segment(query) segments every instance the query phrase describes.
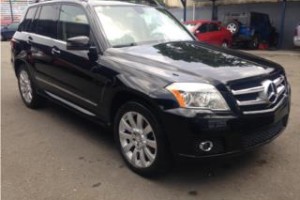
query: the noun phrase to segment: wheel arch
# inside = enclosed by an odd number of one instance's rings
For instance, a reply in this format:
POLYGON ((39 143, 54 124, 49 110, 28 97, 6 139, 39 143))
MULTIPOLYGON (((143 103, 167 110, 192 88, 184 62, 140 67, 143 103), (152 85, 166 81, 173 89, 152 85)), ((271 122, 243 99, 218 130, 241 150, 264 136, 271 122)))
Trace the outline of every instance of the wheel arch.
POLYGON ((155 104, 154 100, 153 100, 146 95, 140 92, 127 90, 120 90, 122 91, 118 91, 112 98, 109 110, 110 116, 110 120, 112 123, 113 125, 114 119, 120 107, 126 103, 132 101, 139 103, 147 108, 157 116, 159 116, 159 110, 160 108, 155 104))

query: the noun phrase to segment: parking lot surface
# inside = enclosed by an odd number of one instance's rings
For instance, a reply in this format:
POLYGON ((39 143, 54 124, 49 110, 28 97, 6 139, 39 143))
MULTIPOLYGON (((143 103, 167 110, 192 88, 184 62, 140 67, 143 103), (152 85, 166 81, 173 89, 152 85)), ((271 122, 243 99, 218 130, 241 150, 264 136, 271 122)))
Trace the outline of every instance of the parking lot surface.
POLYGON ((274 52, 252 51, 250 52, 282 64, 285 68, 292 87, 292 106, 289 125, 285 132, 273 142, 255 151, 233 159, 213 160, 198 162, 184 162, 179 164, 169 173, 162 177, 155 179, 147 179, 140 177, 129 170, 125 165, 115 148, 112 133, 86 120, 63 108, 52 104, 40 110, 30 110, 24 106, 18 94, 16 78, 10 64, 9 42, 2 42, 1 65, 1 109, 2 123, 1 130, 2 170, 2 200, 58 200, 62 199, 75 200, 105 200, 114 199, 123 200, 182 199, 226 200, 296 200, 300 198, 300 102, 300 52, 278 51, 274 52))

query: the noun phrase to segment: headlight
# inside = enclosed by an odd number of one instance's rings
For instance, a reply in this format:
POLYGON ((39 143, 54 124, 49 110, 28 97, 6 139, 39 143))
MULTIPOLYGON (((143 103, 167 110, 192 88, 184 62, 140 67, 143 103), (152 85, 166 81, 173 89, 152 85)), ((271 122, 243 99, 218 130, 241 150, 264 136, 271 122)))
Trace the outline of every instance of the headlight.
POLYGON ((187 108, 203 109, 218 110, 229 110, 229 108, 227 104, 222 96, 218 90, 212 85, 204 83, 174 83, 170 85, 165 88, 170 91, 175 97, 180 106, 180 107, 187 108))

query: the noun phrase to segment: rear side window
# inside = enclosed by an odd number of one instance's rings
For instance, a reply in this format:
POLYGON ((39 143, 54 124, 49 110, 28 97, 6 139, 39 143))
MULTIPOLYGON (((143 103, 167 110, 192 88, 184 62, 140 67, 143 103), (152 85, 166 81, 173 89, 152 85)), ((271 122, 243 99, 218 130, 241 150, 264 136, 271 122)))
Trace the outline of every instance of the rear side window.
POLYGON ((35 31, 38 34, 46 36, 53 38, 57 38, 57 28, 58 10, 58 6, 56 5, 44 5, 46 6, 42 6, 41 9, 38 19, 36 20, 35 31))
POLYGON ((31 30, 32 21, 35 15, 37 8, 38 7, 31 7, 33 8, 29 8, 27 13, 25 17, 24 18, 23 22, 21 23, 19 27, 19 31, 26 31, 30 32, 31 30))
POLYGON ((70 5, 62 5, 61 10, 60 8, 60 13, 58 25, 58 39, 64 40, 65 42, 69 38, 77 36, 88 36, 89 38, 90 32, 90 27, 88 21, 88 19, 84 11, 81 7, 70 5))

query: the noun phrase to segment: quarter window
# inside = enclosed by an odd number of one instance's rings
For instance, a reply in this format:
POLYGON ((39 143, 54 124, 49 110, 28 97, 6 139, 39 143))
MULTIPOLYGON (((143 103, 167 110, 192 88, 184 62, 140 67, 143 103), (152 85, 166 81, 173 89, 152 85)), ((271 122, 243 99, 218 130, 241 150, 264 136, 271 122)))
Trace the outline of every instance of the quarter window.
POLYGON ((35 32, 38 34, 46 36, 53 38, 57 38, 57 23, 58 13, 58 9, 57 5, 44 5, 46 6, 42 6, 38 20, 35 28, 35 32))
POLYGON ((58 26, 58 38, 65 41, 69 38, 77 36, 88 36, 89 38, 90 32, 90 28, 87 17, 84 11, 84 10, 79 7, 70 5, 62 5, 60 12, 60 14, 58 26))

